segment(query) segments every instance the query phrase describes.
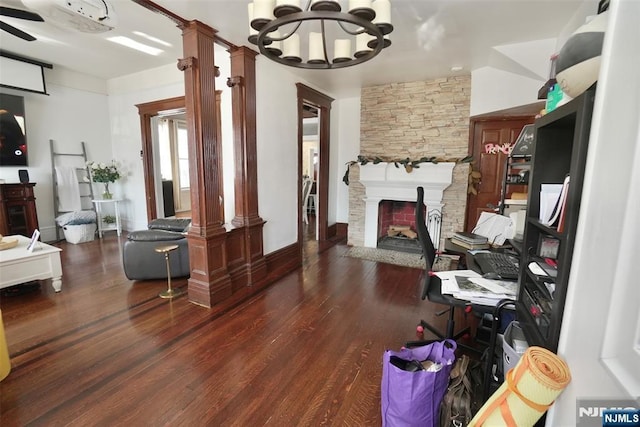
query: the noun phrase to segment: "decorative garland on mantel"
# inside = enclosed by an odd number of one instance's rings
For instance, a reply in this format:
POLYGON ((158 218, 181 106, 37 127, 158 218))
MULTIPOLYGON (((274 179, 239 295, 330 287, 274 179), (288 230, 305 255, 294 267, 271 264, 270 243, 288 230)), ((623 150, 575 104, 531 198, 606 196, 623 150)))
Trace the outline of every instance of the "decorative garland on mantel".
POLYGON ((388 160, 378 157, 378 156, 371 158, 362 155, 358 155, 357 160, 353 161, 347 162, 347 168, 342 180, 347 185, 349 185, 349 167, 356 164, 365 165, 369 163, 378 164, 384 162, 393 163, 396 168, 400 168, 400 164, 404 167, 407 173, 411 173, 414 168, 419 168, 421 163, 432 163, 434 164, 446 162, 461 163, 470 163, 474 160, 472 156, 468 156, 461 158, 426 157, 422 157, 417 160, 411 160, 409 157, 401 160, 393 159, 395 160, 388 160))

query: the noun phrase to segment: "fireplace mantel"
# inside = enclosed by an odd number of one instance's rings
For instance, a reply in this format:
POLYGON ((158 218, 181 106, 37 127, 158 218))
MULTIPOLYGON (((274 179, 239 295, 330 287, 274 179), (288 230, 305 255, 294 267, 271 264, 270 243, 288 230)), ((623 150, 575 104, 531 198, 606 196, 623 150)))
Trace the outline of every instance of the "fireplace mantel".
POLYGON ((396 167, 394 163, 381 162, 377 164, 360 165, 360 182, 365 186, 365 209, 364 246, 375 248, 377 244, 378 208, 380 200, 411 201, 415 202, 417 197, 416 187, 423 186, 425 193, 424 201, 427 208, 427 225, 434 244, 438 247, 440 236, 443 191, 452 184, 454 163, 450 162, 436 163, 422 163, 411 172, 407 172, 403 166, 396 167))

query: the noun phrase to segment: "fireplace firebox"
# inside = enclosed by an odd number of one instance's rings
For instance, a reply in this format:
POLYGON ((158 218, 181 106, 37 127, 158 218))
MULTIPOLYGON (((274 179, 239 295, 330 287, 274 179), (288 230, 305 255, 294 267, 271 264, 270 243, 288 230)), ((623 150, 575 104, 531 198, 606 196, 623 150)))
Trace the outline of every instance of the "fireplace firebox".
MULTIPOLYGON (((379 226, 382 221, 388 221, 386 207, 379 207, 382 201, 406 202, 415 202, 417 197, 417 187, 422 186, 425 192, 426 218, 428 230, 435 246, 439 248, 442 220, 442 202, 444 190, 452 183, 454 163, 450 162, 421 164, 419 168, 414 168, 411 174, 391 163, 382 162, 377 164, 360 165, 360 182, 365 186, 365 206, 364 247, 377 248, 380 235, 379 226), (381 214, 386 217, 381 219, 381 214)), ((402 211, 415 211, 415 206, 403 205, 402 211)), ((415 230, 415 217, 412 224, 415 230)))

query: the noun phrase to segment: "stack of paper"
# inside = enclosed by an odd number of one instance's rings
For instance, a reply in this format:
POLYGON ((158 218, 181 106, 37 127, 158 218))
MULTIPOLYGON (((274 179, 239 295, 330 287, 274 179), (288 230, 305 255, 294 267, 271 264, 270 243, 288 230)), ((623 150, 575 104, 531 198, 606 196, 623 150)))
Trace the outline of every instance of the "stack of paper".
POLYGON ((489 245, 502 246, 507 239, 513 237, 513 232, 514 228, 512 223, 511 218, 498 214, 486 212, 481 212, 480 216, 472 232, 479 235, 487 237, 489 245))
POLYGON ((473 304, 492 306, 497 305, 499 301, 506 298, 515 299, 517 292, 517 282, 485 279, 473 270, 454 270, 453 271, 439 272, 435 273, 441 280, 442 284, 441 289, 442 294, 447 294, 459 299, 468 301, 473 304))

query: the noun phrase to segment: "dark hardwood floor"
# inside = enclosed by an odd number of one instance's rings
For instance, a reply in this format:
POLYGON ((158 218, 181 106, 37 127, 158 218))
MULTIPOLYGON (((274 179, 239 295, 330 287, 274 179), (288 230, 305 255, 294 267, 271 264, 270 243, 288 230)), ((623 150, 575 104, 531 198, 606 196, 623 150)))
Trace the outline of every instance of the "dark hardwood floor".
MULTIPOLYGON (((62 243, 63 292, 55 294, 47 281, 29 293, 2 296, 0 302, 13 371, 0 384, 0 426, 15 426, 216 425, 235 426, 260 425, 286 426, 327 425, 380 426, 380 389, 382 353, 387 348, 399 349, 405 341, 415 339, 415 326, 421 318, 443 326, 447 316, 435 317, 434 313, 444 308, 419 299, 421 270, 345 257, 348 247, 342 243, 320 251, 306 250, 305 265, 247 300, 237 295, 209 310, 188 302, 186 296, 167 301, 156 296, 166 288, 166 281, 127 281, 121 266, 121 248, 124 238, 108 232, 104 239, 77 245, 62 243)), ((186 278, 173 281, 174 287, 186 287, 186 278)))

